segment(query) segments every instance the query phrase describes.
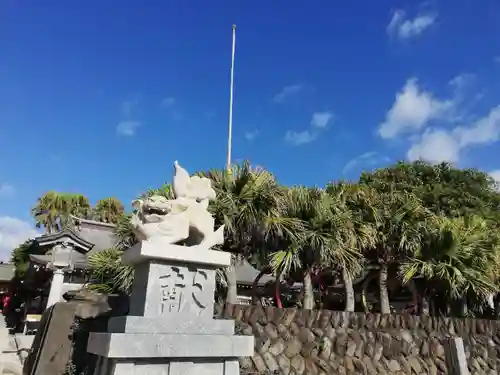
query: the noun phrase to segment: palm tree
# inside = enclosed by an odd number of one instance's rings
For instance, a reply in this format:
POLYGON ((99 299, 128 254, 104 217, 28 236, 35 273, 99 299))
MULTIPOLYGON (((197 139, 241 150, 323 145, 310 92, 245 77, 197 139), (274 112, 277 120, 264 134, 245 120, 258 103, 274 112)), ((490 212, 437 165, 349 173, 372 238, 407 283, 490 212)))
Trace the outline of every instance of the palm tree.
POLYGON ((93 219, 103 222, 116 224, 120 219, 124 212, 124 206, 119 200, 114 197, 110 197, 99 200, 93 210, 93 219))
POLYGON ((63 209, 63 203, 60 194, 54 191, 50 191, 38 199, 36 204, 31 211, 33 216, 35 220, 35 224, 37 228, 44 228, 46 233, 50 234, 54 232, 59 230, 59 226, 58 222, 59 214, 63 209))
POLYGON ((201 176, 209 178, 218 198, 208 206, 215 218, 216 226, 225 225, 225 242, 221 249, 232 253, 232 265, 224 270, 227 283, 227 295, 226 302, 231 303, 237 303, 237 291, 235 267, 243 258, 248 258, 252 255, 262 258, 266 257, 269 249, 274 239, 286 233, 292 237, 300 226, 300 221, 296 219, 282 216, 285 204, 284 189, 279 186, 274 176, 266 170, 259 168, 251 168, 247 161, 240 165, 234 165, 230 173, 225 170, 213 170, 197 173, 201 176))
MULTIPOLYGON (((333 198, 330 205, 330 216, 329 221, 331 228, 330 233, 336 233, 336 239, 334 264, 341 272, 346 295, 346 311, 354 311, 355 307, 355 298, 353 284, 353 278, 359 274, 364 268, 364 264, 363 251, 375 245, 375 232, 376 228, 368 221, 364 221, 360 203, 364 201, 368 202, 369 192, 364 186, 357 184, 340 181, 336 183, 329 183, 326 188, 327 193, 333 198)), ((369 205, 365 205, 365 209, 371 208, 369 205)))
POLYGON ((175 199, 175 198, 171 184, 164 183, 160 188, 154 189, 150 188, 138 198, 143 199, 156 195, 162 196, 168 199, 175 199))
POLYGON ((443 297, 444 302, 458 301, 461 308, 461 316, 467 313, 467 299, 477 299, 480 306, 484 304, 490 295, 499 291, 496 280, 499 263, 499 254, 500 236, 494 231, 486 220, 477 216, 452 219, 441 217, 435 228, 431 231, 414 256, 410 258, 400 266, 404 283, 417 276, 423 277, 426 282, 426 288, 423 292, 425 299, 431 294, 437 294, 443 297))
POLYGON ((121 262, 121 257, 123 251, 113 248, 111 248, 91 255, 88 260, 91 271, 91 281, 87 288, 98 291, 102 293, 123 293, 130 294, 131 289, 134 276, 134 270, 131 266, 125 265, 121 262))
POLYGON ((131 214, 122 214, 118 219, 114 231, 116 239, 115 248, 122 251, 126 250, 136 244, 138 241, 133 231, 133 228, 131 222, 131 214))
POLYGON ((36 204, 31 211, 36 223, 37 228, 43 227, 48 234, 62 230, 71 224, 71 216, 75 216, 83 218, 88 218, 91 212, 91 207, 87 198, 80 194, 62 193, 51 191, 39 198, 36 204))
POLYGON ((91 217, 92 209, 89 201, 87 197, 81 194, 67 193, 63 193, 62 196, 66 206, 64 211, 61 215, 65 222, 64 226, 68 225, 69 223, 70 216, 74 216, 86 219, 91 217))
POLYGON ((285 198, 286 204, 282 213, 286 217, 299 219, 301 227, 299 232, 287 233, 277 237, 274 242, 278 245, 278 250, 270 254, 269 263, 278 281, 280 277, 289 275, 292 271, 300 271, 303 275, 303 308, 308 309, 314 308, 314 294, 312 280, 312 273, 318 269, 318 265, 322 265, 322 259, 327 248, 326 242, 326 238, 322 232, 313 227, 316 222, 319 211, 323 208, 320 201, 323 195, 321 189, 311 189, 301 186, 297 186, 287 190, 285 198))
POLYGON ((275 272, 286 274, 300 270, 303 274, 304 296, 303 305, 304 309, 313 309, 314 301, 312 282, 312 274, 327 269, 341 272, 346 290, 346 311, 354 311, 354 293, 352 279, 362 268, 362 249, 372 244, 373 235, 370 227, 361 223, 355 211, 350 209, 346 202, 346 190, 344 185, 329 184, 326 191, 316 188, 295 187, 289 190, 287 199, 288 209, 286 216, 299 218, 304 224, 301 233, 286 241, 282 250, 274 252, 271 256, 270 263, 275 272))
POLYGON ((116 240, 114 247, 91 255, 89 258, 89 266, 91 273, 91 281, 88 288, 94 290, 104 293, 121 292, 129 294, 131 290, 134 274, 133 267, 126 265, 121 262, 121 256, 124 251, 135 245, 138 241, 133 232, 131 221, 131 215, 127 214, 123 214, 117 218, 116 226, 114 229, 116 240))
POLYGON ((379 193, 367 187, 359 202, 362 212, 362 221, 370 223, 374 228, 374 245, 365 249, 365 257, 370 263, 379 266, 378 276, 380 296, 380 308, 382 314, 390 314, 390 307, 387 283, 390 266, 397 266, 413 255, 418 250, 428 228, 434 224, 435 216, 421 204, 420 200, 410 193, 393 191, 386 193, 379 193))

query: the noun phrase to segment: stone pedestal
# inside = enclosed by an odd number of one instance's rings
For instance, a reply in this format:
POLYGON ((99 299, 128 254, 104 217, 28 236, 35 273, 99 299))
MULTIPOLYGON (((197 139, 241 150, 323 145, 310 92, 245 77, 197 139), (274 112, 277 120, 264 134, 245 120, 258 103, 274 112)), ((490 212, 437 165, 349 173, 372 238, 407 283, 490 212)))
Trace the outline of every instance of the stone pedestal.
POLYGON ((54 268, 53 275, 50 288, 49 295, 46 307, 47 308, 62 300, 64 278, 64 271, 60 268, 54 268))
POLYGON ((253 356, 254 338, 250 336, 234 336, 234 322, 230 320, 213 320, 213 312, 216 268, 230 265, 230 254, 197 246, 185 247, 161 243, 161 240, 149 240, 140 243, 124 253, 123 261, 135 267, 135 277, 132 292, 129 316, 110 318, 107 333, 90 333, 87 351, 102 356, 96 374, 187 375, 193 374, 216 375, 239 375, 238 357, 253 356))

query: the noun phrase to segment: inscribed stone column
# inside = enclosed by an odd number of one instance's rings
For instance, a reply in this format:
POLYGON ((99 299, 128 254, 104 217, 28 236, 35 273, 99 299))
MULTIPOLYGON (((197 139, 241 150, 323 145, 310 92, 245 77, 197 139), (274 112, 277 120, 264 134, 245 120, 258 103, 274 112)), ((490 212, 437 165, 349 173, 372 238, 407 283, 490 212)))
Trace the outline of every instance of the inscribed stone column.
POLYGON ((108 333, 91 333, 88 344, 88 351, 103 357, 100 361, 104 368, 95 374, 103 374, 112 369, 108 374, 175 375, 239 375, 238 357, 253 355, 254 338, 250 336, 234 336, 234 322, 230 320, 213 320, 215 277, 216 268, 230 265, 230 254, 214 250, 175 246, 159 246, 147 240, 124 252, 123 261, 135 266, 135 276, 131 300, 130 316, 111 318, 108 327, 108 333))
POLYGON ((64 275, 64 271, 59 268, 54 268, 53 275, 51 283, 49 295, 46 308, 48 308, 61 300, 62 295, 63 291, 64 275))

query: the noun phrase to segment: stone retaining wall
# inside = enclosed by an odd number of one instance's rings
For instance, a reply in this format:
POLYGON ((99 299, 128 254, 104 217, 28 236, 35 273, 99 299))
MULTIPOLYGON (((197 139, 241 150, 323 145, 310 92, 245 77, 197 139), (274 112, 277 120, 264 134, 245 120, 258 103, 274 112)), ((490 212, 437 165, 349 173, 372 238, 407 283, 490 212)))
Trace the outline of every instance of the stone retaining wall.
POLYGON ((269 307, 228 305, 223 313, 223 317, 236 320, 238 334, 255 335, 255 355, 251 358, 242 358, 240 362, 242 374, 324 375, 329 374, 447 374, 442 343, 444 337, 451 335, 461 336, 464 340, 470 375, 496 375, 500 365, 500 322, 496 321, 468 319, 455 319, 436 317, 423 317, 407 315, 388 315, 338 312, 325 310, 311 311, 296 309, 280 309, 269 307))

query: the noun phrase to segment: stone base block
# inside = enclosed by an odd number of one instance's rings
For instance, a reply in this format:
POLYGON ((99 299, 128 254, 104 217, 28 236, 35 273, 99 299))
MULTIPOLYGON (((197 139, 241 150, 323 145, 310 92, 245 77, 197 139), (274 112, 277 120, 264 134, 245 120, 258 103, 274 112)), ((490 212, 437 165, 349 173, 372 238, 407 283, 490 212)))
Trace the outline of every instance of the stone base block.
POLYGON ((175 245, 165 242, 163 238, 159 237, 143 241, 133 246, 123 253, 122 260, 124 264, 134 265, 153 260, 167 261, 171 263, 177 263, 210 266, 214 268, 225 267, 231 265, 231 256, 229 253, 206 248, 200 245, 185 247, 186 246, 175 245))
POLYGON ((152 332, 166 334, 202 334, 225 335, 234 335, 234 320, 219 320, 213 319, 209 321, 189 320, 182 316, 171 315, 166 317, 154 318, 135 316, 124 316, 111 318, 108 323, 108 332, 115 333, 135 333, 146 334, 152 332))
POLYGON ((144 333, 100 333, 94 332, 90 334, 87 348, 88 352, 111 359, 150 358, 162 358, 167 361, 176 358, 220 358, 218 359, 252 356, 254 351, 254 336, 241 336, 206 334, 178 334, 144 333))
POLYGON ((96 370, 95 375, 202 375, 240 375, 239 363, 237 359, 226 359, 220 360, 216 359, 208 360, 173 360, 169 361, 163 360, 112 360, 101 357, 96 370))

